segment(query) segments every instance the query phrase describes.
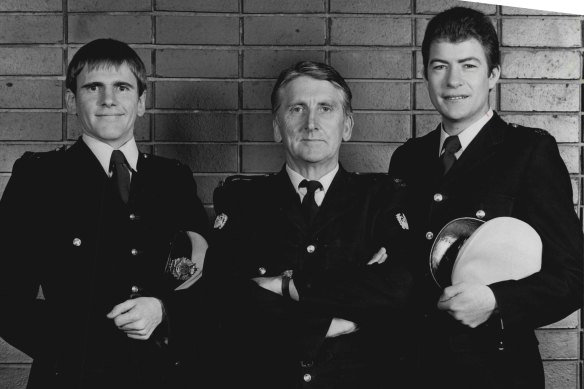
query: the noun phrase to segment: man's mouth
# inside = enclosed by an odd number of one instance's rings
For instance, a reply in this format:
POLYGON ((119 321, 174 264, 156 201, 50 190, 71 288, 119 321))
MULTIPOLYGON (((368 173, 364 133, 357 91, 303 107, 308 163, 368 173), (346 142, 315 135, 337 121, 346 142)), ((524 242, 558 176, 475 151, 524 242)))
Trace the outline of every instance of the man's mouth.
POLYGON ((453 101, 462 100, 467 98, 470 96, 464 95, 457 95, 455 96, 444 96, 443 99, 447 101, 453 101))

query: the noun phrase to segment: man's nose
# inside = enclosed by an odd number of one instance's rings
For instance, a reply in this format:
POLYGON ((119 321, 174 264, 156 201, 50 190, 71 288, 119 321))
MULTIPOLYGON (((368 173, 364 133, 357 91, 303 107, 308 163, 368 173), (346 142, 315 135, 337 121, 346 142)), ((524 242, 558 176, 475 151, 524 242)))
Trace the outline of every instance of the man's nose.
POLYGON ((447 85, 450 87, 458 87, 462 85, 462 77, 461 70, 454 67, 455 68, 450 68, 447 75, 447 85))
POLYGON ((105 87, 102 92, 101 95, 101 104, 106 106, 110 106, 115 104, 115 96, 113 88, 105 87))
POLYGON ((312 109, 308 109, 308 114, 306 118, 306 129, 311 131, 317 129, 316 122, 316 110, 312 109))

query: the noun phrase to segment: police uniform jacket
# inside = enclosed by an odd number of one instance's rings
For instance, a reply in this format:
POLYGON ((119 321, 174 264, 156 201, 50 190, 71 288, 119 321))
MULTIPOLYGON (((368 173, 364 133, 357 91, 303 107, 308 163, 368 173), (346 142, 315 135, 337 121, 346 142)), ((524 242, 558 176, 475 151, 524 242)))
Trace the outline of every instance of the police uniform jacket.
POLYGON ((178 368, 194 343, 187 340, 190 332, 196 333, 194 287, 184 292, 173 292, 175 281, 164 273, 170 242, 177 230, 188 230, 207 235, 207 218, 196 193, 196 186, 189 168, 175 161, 140 153, 136 171, 132 177, 129 204, 121 202, 113 184, 94 155, 80 139, 70 149, 43 153, 27 153, 16 161, 0 205, 0 301, 3 313, 0 322, 0 336, 35 359, 28 383, 30 388, 84 388, 88 387, 129 388, 173 387, 172 380, 181 376, 178 368), (148 341, 131 340, 105 315, 116 305, 128 299, 132 295, 153 296, 162 300, 166 317, 148 341), (36 298, 40 285, 44 298, 36 298))
POLYGON ((408 320, 404 313, 412 278, 403 266, 408 237, 407 220, 399 206, 398 191, 386 175, 360 175, 348 173, 341 167, 332 182, 312 226, 303 219, 299 197, 284 168, 278 174, 248 178, 233 178, 215 191, 215 209, 218 216, 215 225, 213 243, 208 255, 205 275, 211 277, 218 290, 220 314, 223 319, 222 335, 228 383, 253 388, 285 388, 306 387, 329 388, 380 387, 383 380, 398 381, 398 366, 391 362, 398 360, 402 334, 399 329, 408 320), (300 301, 296 302, 261 288, 250 280, 254 277, 278 276, 287 270, 293 270, 293 281, 299 291, 300 301), (352 334, 324 339, 333 316, 356 322, 360 330, 352 334), (385 264, 365 265, 380 246, 387 249, 390 258, 385 264))
POLYGON ((423 362, 422 369, 431 373, 418 376, 440 387, 508 388, 535 388, 544 386, 542 365, 533 329, 559 320, 582 306, 582 270, 583 246, 581 226, 574 211, 570 179, 553 137, 543 130, 507 124, 495 113, 470 144, 446 175, 442 176, 438 152, 440 137, 440 128, 420 138, 410 140, 397 149, 391 160, 390 173, 406 182, 410 191, 408 214, 419 250, 416 275, 419 304, 420 345, 419 356, 423 362), (497 310, 486 323, 473 330, 460 324, 447 314, 436 309, 436 303, 442 291, 431 282, 428 261, 434 238, 446 223, 458 217, 472 217, 487 220, 501 216, 511 216, 525 221, 537 231, 543 242, 542 271, 521 280, 498 282, 490 285, 497 302, 497 310))

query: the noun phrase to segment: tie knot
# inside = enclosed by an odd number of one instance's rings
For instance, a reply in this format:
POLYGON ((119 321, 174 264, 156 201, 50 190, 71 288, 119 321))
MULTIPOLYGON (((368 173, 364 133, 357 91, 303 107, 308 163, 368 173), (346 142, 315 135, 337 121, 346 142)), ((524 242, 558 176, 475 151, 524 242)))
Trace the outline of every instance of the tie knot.
POLYGON ((458 136, 450 136, 445 139, 443 147, 445 151, 453 154, 457 152, 461 149, 461 144, 459 139, 458 136))
POLYGON ((321 189, 323 188, 321 183, 317 180, 308 180, 304 179, 299 185, 300 189, 301 188, 305 187, 307 189, 307 193, 312 193, 312 194, 316 192, 316 190, 321 189))
POLYGON ((123 153, 119 150, 114 150, 111 155, 110 162, 110 166, 113 166, 123 164, 121 165, 126 164, 126 159, 123 153))

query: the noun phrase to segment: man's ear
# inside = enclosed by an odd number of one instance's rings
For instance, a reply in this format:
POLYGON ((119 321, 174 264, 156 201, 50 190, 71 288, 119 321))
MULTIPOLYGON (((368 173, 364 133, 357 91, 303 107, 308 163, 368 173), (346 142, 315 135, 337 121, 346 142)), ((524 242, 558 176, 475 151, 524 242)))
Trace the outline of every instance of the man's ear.
POLYGON ((272 123, 273 125, 273 134, 275 142, 282 142, 282 138, 283 140, 280 130, 280 126, 276 117, 275 116, 272 123))
POLYGON ((352 130, 354 125, 354 121, 352 113, 350 113, 345 115, 343 131, 342 137, 343 141, 349 141, 352 135, 352 130))
POLYGON ((491 90, 494 88, 500 77, 501 69, 500 65, 496 65, 498 66, 493 67, 489 75, 489 90, 491 90))
POLYGON ((65 97, 67 109, 68 113, 71 114, 75 115, 77 114, 76 107, 76 97, 74 93, 69 89, 67 89, 65 93, 65 97))
POLYGON ((137 115, 138 117, 142 117, 143 116, 145 112, 146 96, 146 90, 144 90, 142 94, 139 98, 138 104, 137 115))

